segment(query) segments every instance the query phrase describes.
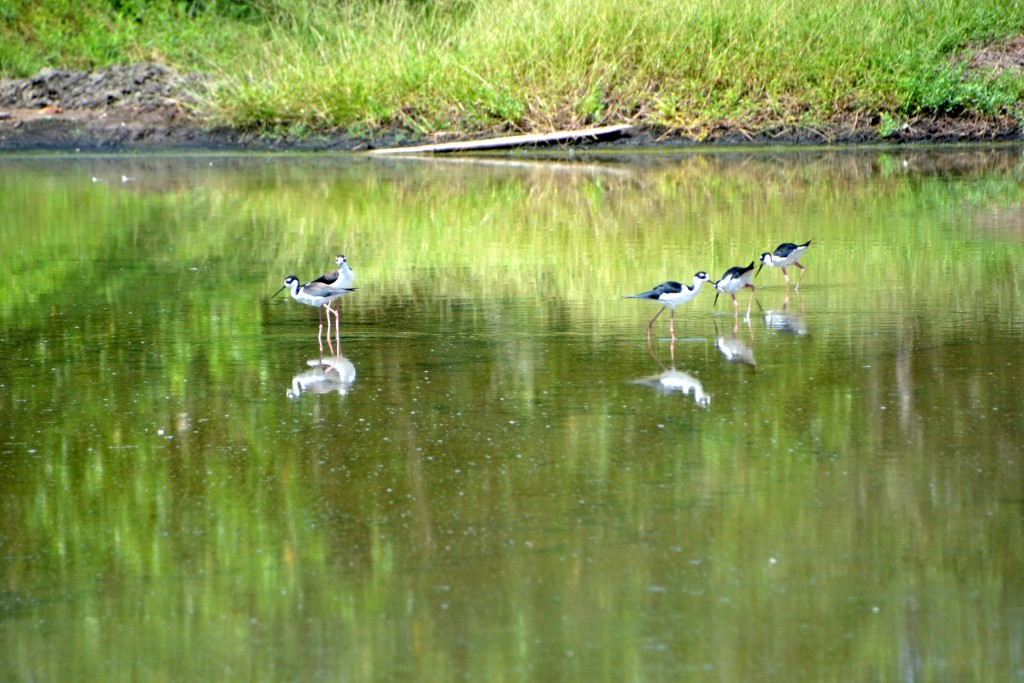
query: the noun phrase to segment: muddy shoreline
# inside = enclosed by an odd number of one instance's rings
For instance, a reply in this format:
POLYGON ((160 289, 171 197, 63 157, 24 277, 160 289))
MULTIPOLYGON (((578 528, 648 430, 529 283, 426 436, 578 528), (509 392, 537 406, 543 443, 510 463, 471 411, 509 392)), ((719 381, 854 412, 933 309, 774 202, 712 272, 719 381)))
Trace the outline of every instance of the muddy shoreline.
MULTIPOLYGON (((385 132, 371 139, 353 137, 340 132, 325 132, 300 136, 276 135, 211 125, 198 115, 196 93, 202 90, 201 76, 180 76, 159 64, 140 64, 89 72, 47 69, 32 78, 0 81, 0 151, 124 152, 139 151, 359 151, 441 141, 433 138, 412 138, 404 131, 385 132)), ((885 137, 879 136, 881 121, 854 117, 823 129, 767 123, 757 131, 724 125, 694 133, 637 125, 629 133, 605 140, 580 142, 577 147, 668 147, 689 148, 730 146, 851 145, 887 143, 956 143, 1024 141, 1024 132, 1019 121, 1009 117, 946 116, 913 118, 885 137)), ((447 135, 445 142, 459 138, 447 135)))

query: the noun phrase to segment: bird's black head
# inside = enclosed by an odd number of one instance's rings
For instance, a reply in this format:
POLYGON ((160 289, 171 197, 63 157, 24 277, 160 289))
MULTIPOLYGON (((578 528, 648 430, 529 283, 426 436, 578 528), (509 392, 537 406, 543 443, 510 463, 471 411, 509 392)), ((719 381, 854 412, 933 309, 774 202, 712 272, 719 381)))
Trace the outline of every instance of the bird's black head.
POLYGON ((284 279, 284 283, 280 289, 270 298, 276 297, 279 293, 285 289, 290 288, 294 286, 300 282, 298 277, 294 275, 290 275, 284 279))

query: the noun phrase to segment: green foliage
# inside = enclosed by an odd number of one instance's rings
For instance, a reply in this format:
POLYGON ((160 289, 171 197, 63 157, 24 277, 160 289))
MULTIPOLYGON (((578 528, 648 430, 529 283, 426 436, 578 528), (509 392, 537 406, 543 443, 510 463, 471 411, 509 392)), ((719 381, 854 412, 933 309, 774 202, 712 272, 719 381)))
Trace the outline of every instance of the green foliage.
POLYGON ((883 112, 880 117, 880 122, 878 128, 878 135, 882 138, 888 138, 897 132, 903 124, 901 121, 895 118, 889 112, 883 112))
POLYGON ((638 115, 654 123, 697 130, 725 120, 755 126, 781 122, 811 124, 839 116, 885 112, 897 118, 922 114, 1019 115, 1024 80, 1019 73, 970 72, 965 67, 970 48, 1024 33, 1023 0, 919 0, 915 2, 840 0, 834 3, 797 0, 763 3, 644 0, 624 11, 615 0, 358 0, 325 3, 312 0, 56 0, 39 5, 28 0, 0 0, 0 74, 21 77, 46 66, 96 67, 151 58, 182 69, 210 72, 216 82, 209 112, 227 123, 267 129, 301 122, 311 130, 342 126, 351 130, 390 127, 420 132, 507 127, 529 129, 632 120, 638 115))

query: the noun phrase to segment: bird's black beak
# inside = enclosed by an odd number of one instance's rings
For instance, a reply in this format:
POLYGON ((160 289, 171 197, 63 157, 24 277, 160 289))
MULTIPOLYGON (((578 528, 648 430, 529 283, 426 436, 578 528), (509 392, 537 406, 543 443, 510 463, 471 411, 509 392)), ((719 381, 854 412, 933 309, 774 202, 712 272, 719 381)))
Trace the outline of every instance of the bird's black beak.
POLYGON ((764 264, 764 262, 762 261, 759 266, 756 272, 754 277, 756 278, 764 264))
POLYGON ((270 298, 273 298, 277 296, 277 294, 278 294, 285 289, 286 289, 287 285, 283 285, 275 294, 270 298))
POLYGON ((713 305, 713 309, 717 304, 717 302, 720 292, 716 291, 715 299, 713 305))

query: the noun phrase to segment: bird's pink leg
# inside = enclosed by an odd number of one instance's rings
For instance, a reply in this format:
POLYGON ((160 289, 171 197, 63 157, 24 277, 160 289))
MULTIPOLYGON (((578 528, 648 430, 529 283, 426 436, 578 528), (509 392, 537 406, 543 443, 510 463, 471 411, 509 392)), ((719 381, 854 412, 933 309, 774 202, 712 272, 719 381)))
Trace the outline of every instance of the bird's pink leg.
POLYGON ((324 305, 327 309, 328 333, 327 337, 328 343, 328 347, 332 355, 335 353, 331 340, 331 336, 330 332, 331 328, 331 314, 332 310, 329 303, 324 305))
POLYGON ((781 270, 784 276, 787 286, 789 283, 789 279, 786 268, 784 265, 781 270))
POLYGON ((334 316, 335 314, 335 323, 336 341, 338 348, 338 352, 339 358, 341 353, 340 338, 340 323, 339 310, 335 308, 334 316))
POLYGON ((676 339, 674 333, 674 307, 670 312, 670 334, 671 340, 673 343, 676 339))
POLYGON ((749 284, 744 286, 751 288, 751 295, 748 304, 748 308, 745 319, 748 321, 750 320, 750 314, 753 300, 755 292, 756 291, 754 286, 749 284))
POLYGON ((801 273, 799 278, 795 289, 798 289, 806 270, 804 266, 798 262, 796 262, 793 264, 801 269, 801 273))
POLYGON ((317 307, 319 323, 318 340, 319 348, 322 356, 322 334, 323 328, 322 313, 321 308, 317 307))
POLYGON ((649 323, 648 332, 648 338, 651 339, 653 325, 655 321, 665 309, 664 305, 658 312, 651 320, 649 323))

